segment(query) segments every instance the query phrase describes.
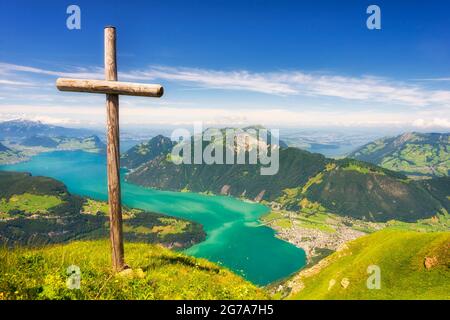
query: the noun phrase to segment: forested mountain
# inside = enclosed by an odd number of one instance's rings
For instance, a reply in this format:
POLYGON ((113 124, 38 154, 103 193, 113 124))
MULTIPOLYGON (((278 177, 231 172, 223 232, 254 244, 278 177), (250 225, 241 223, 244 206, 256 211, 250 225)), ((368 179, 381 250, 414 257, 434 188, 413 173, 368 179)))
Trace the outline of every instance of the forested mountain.
POLYGON ((161 135, 158 135, 147 142, 139 144, 133 147, 121 156, 121 166, 131 169, 136 168, 142 164, 151 160, 160 155, 166 154, 172 150, 174 143, 168 138, 161 135))
POLYGON ((127 181, 153 188, 173 190, 187 190, 197 192, 210 192, 218 194, 225 194, 257 200, 274 201, 289 209, 310 208, 314 210, 334 213, 372 221, 386 221, 392 219, 411 221, 431 216, 443 210, 450 210, 447 197, 449 190, 447 181, 430 185, 408 179, 405 175, 364 162, 353 160, 336 160, 295 148, 280 148, 279 153, 280 164, 278 174, 265 176, 260 174, 261 165, 191 164, 174 164, 167 152, 141 165, 127 176, 127 181))

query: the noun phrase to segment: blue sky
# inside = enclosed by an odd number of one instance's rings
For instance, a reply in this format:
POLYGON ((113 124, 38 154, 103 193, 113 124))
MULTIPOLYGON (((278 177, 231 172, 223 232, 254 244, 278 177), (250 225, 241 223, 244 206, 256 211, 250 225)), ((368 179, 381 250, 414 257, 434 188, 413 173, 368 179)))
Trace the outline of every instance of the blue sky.
POLYGON ((118 32, 118 59, 120 80, 163 84, 166 90, 163 99, 121 97, 121 120, 124 125, 151 125, 178 124, 199 121, 218 125, 259 123, 271 126, 350 126, 409 127, 425 130, 448 130, 450 126, 450 16, 450 4, 443 1, 318 1, 39 1, 2 1, 0 7, 0 120, 20 117, 70 125, 99 126, 104 124, 104 97, 85 94, 60 93, 55 90, 54 81, 59 76, 102 78, 103 56, 103 26, 116 25, 118 32), (71 3, 81 7, 81 30, 67 30, 66 25, 66 9, 71 3), (381 7, 381 30, 368 30, 366 26, 366 9, 371 3, 381 7))

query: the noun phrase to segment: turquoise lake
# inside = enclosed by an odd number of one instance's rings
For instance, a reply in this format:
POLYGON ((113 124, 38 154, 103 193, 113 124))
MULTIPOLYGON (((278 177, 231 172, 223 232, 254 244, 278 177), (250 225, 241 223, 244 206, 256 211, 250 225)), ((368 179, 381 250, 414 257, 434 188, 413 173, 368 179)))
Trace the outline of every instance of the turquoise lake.
MULTIPOLYGON (((122 181, 122 198, 125 205, 192 220, 202 224, 207 234, 206 240, 186 250, 185 253, 198 257, 202 257, 225 266, 249 280, 260 285, 264 285, 287 276, 303 267, 306 261, 304 251, 286 242, 276 238, 273 230, 260 224, 257 218, 269 211, 267 207, 257 204, 244 202, 230 197, 220 196, 209 196, 192 193, 171 192, 148 189, 122 181)), ((40 175, 52 177, 65 183, 71 193, 88 196, 106 201, 106 157, 102 155, 77 151, 60 151, 58 152, 44 153, 34 157, 29 161, 13 165, 0 166, 0 170, 19 171, 25 171, 30 172, 34 175, 40 175)))

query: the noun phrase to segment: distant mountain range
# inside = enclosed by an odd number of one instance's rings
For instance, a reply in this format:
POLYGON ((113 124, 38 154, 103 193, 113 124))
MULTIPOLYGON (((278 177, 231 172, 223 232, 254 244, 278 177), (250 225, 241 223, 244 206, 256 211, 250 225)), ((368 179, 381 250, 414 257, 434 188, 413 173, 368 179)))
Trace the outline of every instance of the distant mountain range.
MULTIPOLYGON (((142 157, 138 165, 127 176, 127 181, 149 187, 170 190, 187 190, 195 192, 211 192, 217 194, 225 194, 257 200, 274 201, 291 210, 302 209, 329 212, 374 221, 386 221, 392 219, 411 221, 432 216, 441 210, 450 210, 450 200, 446 196, 450 187, 450 179, 441 179, 438 183, 434 181, 415 181, 408 179, 405 175, 368 163, 350 159, 336 160, 295 148, 280 148, 280 168, 278 174, 271 176, 262 176, 259 171, 260 165, 228 165, 186 164, 176 165, 170 160, 168 144, 162 142, 169 139, 158 135, 146 144, 154 147, 146 163, 142 157)), ((135 156, 135 152, 124 154, 121 160, 125 163, 130 163, 128 158, 135 156)))
POLYGON ((0 140, 7 140, 16 141, 38 135, 43 136, 55 137, 59 136, 72 137, 85 137, 98 134, 100 133, 94 130, 70 128, 45 124, 39 121, 33 121, 18 119, 20 120, 13 120, 0 122, 0 140))
POLYGON ((350 153, 348 157, 357 159, 379 165, 385 168, 401 172, 413 176, 449 176, 450 164, 450 133, 421 133, 413 132, 403 134, 395 137, 383 138, 367 144, 350 153))

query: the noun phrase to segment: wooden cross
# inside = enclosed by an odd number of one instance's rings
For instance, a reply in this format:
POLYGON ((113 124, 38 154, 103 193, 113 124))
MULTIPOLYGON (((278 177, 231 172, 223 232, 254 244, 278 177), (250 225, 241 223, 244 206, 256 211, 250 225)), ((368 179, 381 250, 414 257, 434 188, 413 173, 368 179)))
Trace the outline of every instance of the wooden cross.
POLYGON ((105 50, 104 54, 105 72, 105 80, 91 80, 59 78, 56 82, 57 88, 62 91, 100 93, 106 94, 107 124, 107 165, 108 187, 108 197, 110 221, 110 237, 112 248, 112 263, 115 271, 120 271, 125 268, 122 223, 121 191, 120 182, 120 173, 119 124, 119 94, 136 96, 159 97, 163 96, 163 86, 154 84, 145 84, 118 82, 117 72, 116 51, 116 31, 115 27, 107 26, 104 30, 105 50))

